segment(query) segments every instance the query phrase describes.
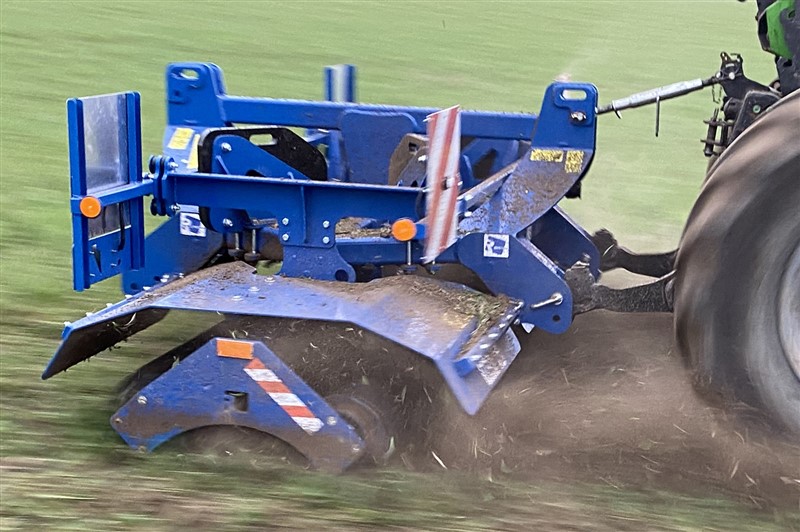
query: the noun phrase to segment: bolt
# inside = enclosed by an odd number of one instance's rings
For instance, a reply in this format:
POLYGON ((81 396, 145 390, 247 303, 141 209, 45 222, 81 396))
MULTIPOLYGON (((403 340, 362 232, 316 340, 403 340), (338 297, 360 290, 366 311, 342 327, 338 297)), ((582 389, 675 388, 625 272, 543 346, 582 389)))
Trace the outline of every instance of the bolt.
POLYGON ((228 218, 224 218, 222 221, 222 225, 227 228, 229 228, 233 227, 233 221, 228 218))
POLYGON ((573 111, 570 115, 570 117, 573 121, 578 122, 584 122, 587 118, 586 114, 584 112, 580 111, 573 111))
POLYGON ((137 398, 137 402, 138 404, 143 406, 147 404, 147 398, 143 395, 141 395, 137 398))
POLYGON ((328 416, 326 420, 327 425, 331 426, 335 426, 337 423, 337 421, 335 417, 333 416, 328 416))
POLYGON ((330 238, 328 236, 324 236, 322 240, 323 244, 328 244, 330 242, 330 238))
POLYGON ((176 213, 180 212, 181 209, 179 205, 175 204, 174 204, 170 206, 170 210, 174 213, 176 213))
POLYGON ((288 241, 289 239, 289 235, 288 233, 284 233, 281 238, 284 241, 288 241))
POLYGON ((761 106, 759 104, 755 104, 754 106, 753 104, 752 110, 754 114, 759 114, 762 110, 761 106))
POLYGON ((168 165, 169 170, 175 171, 174 170, 178 169, 179 166, 177 162, 171 161, 168 165))
POLYGON ((290 225, 289 224, 289 219, 285 217, 281 221, 284 226, 290 225))
POLYGON ((223 142, 220 146, 223 153, 227 153, 232 151, 232 148, 230 144, 226 142, 223 142))
POLYGON ((323 228, 327 229, 328 228, 330 227, 330 221, 326 220, 322 223, 323 228))

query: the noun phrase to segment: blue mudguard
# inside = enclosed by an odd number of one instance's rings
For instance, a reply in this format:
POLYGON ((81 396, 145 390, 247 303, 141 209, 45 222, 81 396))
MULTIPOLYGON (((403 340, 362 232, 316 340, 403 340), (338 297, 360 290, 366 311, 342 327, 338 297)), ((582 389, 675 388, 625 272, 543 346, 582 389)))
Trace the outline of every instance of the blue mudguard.
POLYGON ((520 314, 523 305, 519 301, 483 294, 456 283, 441 282, 417 276, 398 276, 357 284, 257 275, 252 267, 239 261, 205 269, 184 278, 162 283, 150 290, 68 325, 62 336, 62 343, 43 374, 45 379, 84 360, 162 319, 170 309, 213 312, 221 314, 347 322, 352 323, 420 354, 433 361, 464 410, 471 414, 476 412, 519 352, 519 345, 509 328, 520 314))
POLYGON ((149 451, 177 435, 201 427, 227 425, 252 428, 272 435, 290 444, 307 458, 319 470, 343 471, 364 453, 365 443, 346 421, 262 343, 221 338, 214 338, 138 392, 111 417, 111 425, 131 447, 149 451))

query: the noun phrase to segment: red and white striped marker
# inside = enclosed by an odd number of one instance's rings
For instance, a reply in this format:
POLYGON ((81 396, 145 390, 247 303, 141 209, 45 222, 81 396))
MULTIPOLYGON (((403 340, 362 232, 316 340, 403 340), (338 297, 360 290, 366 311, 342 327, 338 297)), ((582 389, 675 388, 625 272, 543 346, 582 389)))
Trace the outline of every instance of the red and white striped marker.
POLYGON ((244 370, 292 419, 296 424, 309 434, 313 434, 319 431, 323 426, 323 422, 317 418, 304 402, 286 386, 283 382, 273 371, 269 369, 257 358, 253 358, 247 365, 244 370))
POLYGON ((429 143, 427 164, 426 217, 426 231, 423 256, 423 263, 431 262, 456 241, 457 221, 456 208, 460 185, 459 167, 461 135, 460 106, 455 106, 432 114, 427 117, 427 131, 429 143))

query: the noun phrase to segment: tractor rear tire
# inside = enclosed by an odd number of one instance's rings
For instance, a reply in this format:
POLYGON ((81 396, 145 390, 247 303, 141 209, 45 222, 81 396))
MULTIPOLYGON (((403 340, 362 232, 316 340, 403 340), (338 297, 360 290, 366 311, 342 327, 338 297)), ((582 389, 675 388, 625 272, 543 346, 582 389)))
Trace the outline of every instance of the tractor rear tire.
POLYGON ((794 434, 800 435, 800 90, 773 106, 735 141, 714 164, 686 224, 676 262, 675 297, 675 327, 678 346, 694 371, 696 384, 703 390, 718 394, 728 400, 739 400, 766 411, 774 420, 794 434))

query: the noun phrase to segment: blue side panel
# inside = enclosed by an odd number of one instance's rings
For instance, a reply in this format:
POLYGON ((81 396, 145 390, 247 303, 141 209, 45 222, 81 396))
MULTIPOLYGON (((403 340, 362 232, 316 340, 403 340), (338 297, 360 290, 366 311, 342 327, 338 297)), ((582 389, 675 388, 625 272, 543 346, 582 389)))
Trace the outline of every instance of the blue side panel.
POLYGON ((523 322, 533 324, 551 333, 565 332, 572 322, 572 294, 563 279, 563 274, 547 256, 526 240, 503 234, 486 234, 474 233, 464 237, 458 241, 457 250, 459 261, 478 275, 492 292, 507 295, 525 303, 525 307, 520 314, 520 318, 523 322), (560 294, 561 298, 557 303, 539 306, 543 302, 548 300, 555 294, 560 294))
POLYGON ((596 279, 600 277, 599 265, 600 261, 600 254, 592 242, 588 233, 561 209, 557 206, 548 211, 529 228, 527 235, 535 246, 543 252, 561 269, 565 271, 579 261, 585 261, 589 263, 590 269, 596 279))
POLYGON ((158 283, 162 277, 193 273, 207 263, 211 257, 223 247, 224 239, 220 233, 209 231, 203 227, 198 214, 190 212, 181 212, 180 214, 168 220, 146 237, 145 248, 148 259, 146 267, 134 270, 125 271, 122 276, 123 291, 127 294, 139 293, 144 287, 151 287, 158 283))
POLYGON ((220 425, 248 427, 273 435, 289 443, 308 458, 316 468, 333 471, 344 470, 364 453, 364 442, 346 421, 261 342, 235 342, 240 358, 230 356, 218 342, 232 342, 226 339, 213 339, 141 390, 112 416, 111 425, 131 447, 149 451, 180 433, 201 427, 220 425))
POLYGON ((348 170, 348 181, 357 183, 388 184, 389 161, 393 152, 405 135, 414 131, 419 126, 408 113, 393 113, 352 110, 343 113, 339 125, 343 139, 348 170))

